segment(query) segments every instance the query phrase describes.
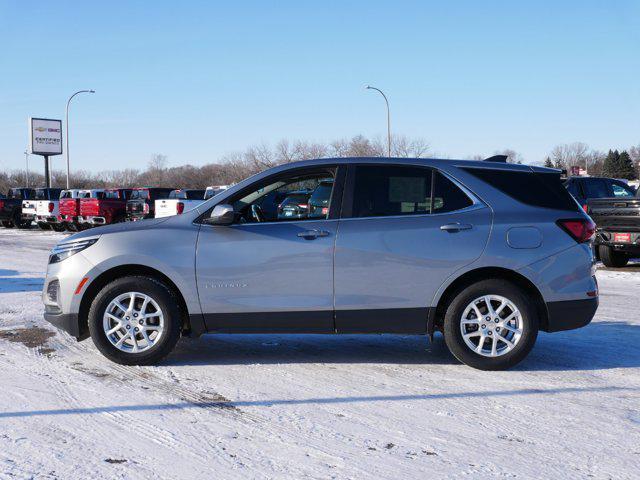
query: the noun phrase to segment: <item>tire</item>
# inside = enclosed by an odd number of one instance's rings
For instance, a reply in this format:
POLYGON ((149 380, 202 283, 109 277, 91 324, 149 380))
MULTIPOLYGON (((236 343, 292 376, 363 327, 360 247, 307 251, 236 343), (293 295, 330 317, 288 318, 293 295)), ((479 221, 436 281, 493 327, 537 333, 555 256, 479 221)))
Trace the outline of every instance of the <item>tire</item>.
MULTIPOLYGON (((182 318, 178 300, 174 292, 163 283, 151 277, 143 276, 127 276, 115 280, 105 286, 97 295, 91 305, 88 316, 89 331, 94 344, 103 355, 113 362, 125 365, 148 365, 157 363, 171 352, 181 336, 182 318), (161 333, 154 336, 154 331, 144 331, 149 336, 158 340, 148 347, 143 337, 142 332, 134 334, 136 339, 136 345, 146 347, 135 353, 131 339, 131 330, 139 326, 133 318, 136 314, 128 315, 115 307, 110 308, 113 301, 122 295, 129 299, 128 292, 133 292, 150 298, 148 309, 155 310, 152 300, 162 314, 163 326, 161 330, 156 330, 161 333), (125 325, 127 317, 131 323, 127 332, 123 326, 109 337, 106 332, 105 319, 108 309, 117 317, 121 317, 121 322, 116 322, 109 316, 107 321, 112 322, 108 328, 114 327, 112 323, 125 325), (123 345, 119 349, 113 342, 124 337, 123 345)), ((136 309, 141 310, 142 298, 137 297, 135 301, 136 309)), ((160 316, 151 319, 150 321, 160 321, 160 316)))
POLYGON ((18 228, 21 229, 26 229, 31 227, 32 220, 24 220, 19 213, 17 213, 14 218, 13 224, 18 228))
POLYGON ((606 267, 615 268, 619 268, 623 267, 627 264, 629 260, 629 256, 624 253, 615 251, 612 247, 601 245, 599 247, 599 252, 600 258, 606 267))
POLYGON ((38 227, 42 230, 51 230, 51 226, 48 224, 44 222, 37 222, 38 227))
POLYGON ((66 230, 65 225, 61 224, 50 224, 51 228, 56 232, 63 232, 66 230))
POLYGON ((14 227, 14 223, 11 221, 2 221, 1 223, 4 228, 12 228, 14 227))
POLYGON ((446 344, 454 356, 464 364, 482 370, 504 370, 514 366, 526 357, 534 345, 538 334, 539 322, 531 297, 521 289, 509 281, 498 279, 481 280, 460 290, 447 307, 444 320, 444 335, 446 344), (491 296, 489 301, 494 311, 499 309, 500 298, 507 300, 510 304, 506 303, 502 310, 502 320, 496 322, 486 308, 485 296, 491 296), (506 326, 502 321, 516 311, 511 309, 512 305, 520 314, 506 326), (480 322, 474 323, 472 318, 477 316, 471 304, 477 300, 476 306, 481 316, 480 322), (466 343, 478 344, 483 337, 480 353, 466 343), (504 331, 511 342, 511 347, 504 340, 504 331), (464 340, 462 331, 463 327, 470 338, 464 340), (519 336, 507 327, 515 328, 520 331, 519 336), (496 356, 490 349, 496 343, 496 356), (463 326, 463 316, 468 320, 463 326), (476 332, 480 332, 483 336, 476 336, 476 332))

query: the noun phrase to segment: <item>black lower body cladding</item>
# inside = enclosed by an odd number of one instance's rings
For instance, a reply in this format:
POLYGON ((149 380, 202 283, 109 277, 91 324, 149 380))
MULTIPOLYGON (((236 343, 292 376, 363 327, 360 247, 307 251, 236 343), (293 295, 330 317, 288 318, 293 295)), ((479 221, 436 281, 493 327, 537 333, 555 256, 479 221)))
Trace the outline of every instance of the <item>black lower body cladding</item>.
POLYGON ((547 326, 544 330, 548 332, 555 332, 580 328, 589 324, 593 318, 600 302, 597 297, 580 300, 547 302, 548 322, 547 326))

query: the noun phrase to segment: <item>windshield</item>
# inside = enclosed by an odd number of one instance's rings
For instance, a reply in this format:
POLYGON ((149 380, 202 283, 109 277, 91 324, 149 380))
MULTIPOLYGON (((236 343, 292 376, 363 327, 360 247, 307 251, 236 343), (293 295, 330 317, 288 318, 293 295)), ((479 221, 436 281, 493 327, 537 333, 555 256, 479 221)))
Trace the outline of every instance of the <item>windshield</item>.
POLYGON ((8 194, 8 198, 11 199, 22 199, 22 194, 21 190, 17 189, 13 190, 10 190, 8 194))
POLYGON ((37 189, 35 195, 35 199, 38 200, 45 200, 49 199, 49 195, 47 190, 45 189, 37 189))
POLYGON ((145 200, 149 199, 149 191, 145 189, 141 189, 143 190, 133 190, 130 195, 129 199, 140 199, 145 200))

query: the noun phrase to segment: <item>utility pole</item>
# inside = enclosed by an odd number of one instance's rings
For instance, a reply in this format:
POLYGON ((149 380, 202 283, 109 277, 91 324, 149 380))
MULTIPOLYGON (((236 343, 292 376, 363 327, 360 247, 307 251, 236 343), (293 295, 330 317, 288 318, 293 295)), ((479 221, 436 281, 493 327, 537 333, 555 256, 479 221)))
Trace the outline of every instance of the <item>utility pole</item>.
POLYGON ((27 148, 24 152, 25 156, 26 170, 26 188, 29 188, 29 153, 27 148))

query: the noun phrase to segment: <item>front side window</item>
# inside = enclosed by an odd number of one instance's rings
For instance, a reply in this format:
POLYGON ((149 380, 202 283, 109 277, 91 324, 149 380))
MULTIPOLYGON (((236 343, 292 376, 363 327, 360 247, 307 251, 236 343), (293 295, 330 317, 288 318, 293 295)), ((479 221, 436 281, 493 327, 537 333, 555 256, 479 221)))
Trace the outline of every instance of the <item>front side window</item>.
POLYGON ((228 201, 233 205, 239 223, 275 222, 326 219, 328 218, 335 171, 333 169, 309 173, 293 175, 286 178, 282 178, 262 186, 248 193, 241 193, 239 197, 232 198, 228 201))

